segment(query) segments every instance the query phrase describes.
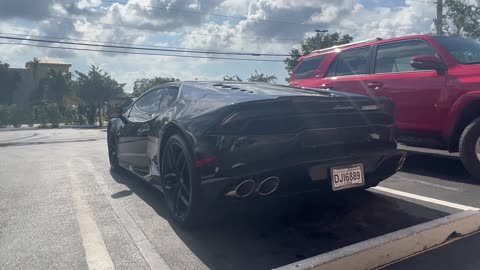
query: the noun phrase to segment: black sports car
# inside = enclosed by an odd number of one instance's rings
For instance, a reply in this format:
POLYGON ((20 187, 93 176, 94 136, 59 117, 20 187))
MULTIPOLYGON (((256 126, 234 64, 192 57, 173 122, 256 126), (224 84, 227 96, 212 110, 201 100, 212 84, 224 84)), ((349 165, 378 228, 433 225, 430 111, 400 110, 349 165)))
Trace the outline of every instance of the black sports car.
POLYGON ((163 192, 171 214, 177 222, 187 224, 198 220, 205 205, 216 200, 281 195, 321 189, 338 190, 349 188, 365 188, 377 185, 381 181, 395 173, 403 163, 404 154, 396 150, 391 103, 387 100, 337 92, 328 90, 305 89, 259 83, 223 82, 199 82, 195 81, 164 84, 149 90, 122 111, 109 110, 110 121, 108 127, 108 148, 111 168, 115 170, 122 167, 138 175, 163 192))

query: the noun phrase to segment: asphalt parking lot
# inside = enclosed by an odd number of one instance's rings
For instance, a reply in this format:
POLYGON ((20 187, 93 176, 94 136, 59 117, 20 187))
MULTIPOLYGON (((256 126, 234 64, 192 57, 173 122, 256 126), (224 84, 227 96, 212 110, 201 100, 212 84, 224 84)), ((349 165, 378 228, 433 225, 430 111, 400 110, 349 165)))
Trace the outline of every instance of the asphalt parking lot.
MULTIPOLYGON (((208 225, 193 231, 187 231, 174 225, 168 216, 160 193, 128 173, 110 173, 108 161, 105 129, 59 129, 46 130, 0 131, 0 269, 92 269, 92 265, 101 269, 271 269, 355 243, 461 211, 448 203, 480 208, 480 185, 470 179, 457 158, 436 153, 411 153, 403 170, 381 184, 382 189, 360 193, 313 193, 279 200, 241 201, 219 205, 212 210, 208 225), (422 195, 423 200, 405 194, 422 195), (433 199, 447 203, 440 204, 433 199)), ((450 251, 441 249, 389 266, 393 269, 409 269, 437 261, 436 269, 452 269, 445 267, 454 266, 460 269, 474 269, 476 259, 472 253, 457 254, 460 247, 480 245, 480 238, 475 236, 453 243, 450 251)))

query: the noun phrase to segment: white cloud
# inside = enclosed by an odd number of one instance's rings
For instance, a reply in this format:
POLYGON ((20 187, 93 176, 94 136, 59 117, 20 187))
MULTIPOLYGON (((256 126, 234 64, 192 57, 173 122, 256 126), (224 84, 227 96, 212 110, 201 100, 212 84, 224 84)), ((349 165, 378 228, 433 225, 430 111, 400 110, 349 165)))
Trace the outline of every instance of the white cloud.
MULTIPOLYGON (((128 5, 123 2, 107 6, 102 0, 44 0, 44 6, 28 6, 33 1, 17 0, 0 3, 0 31, 16 32, 15 27, 23 28, 23 33, 64 37, 97 41, 106 41, 139 44, 155 44, 159 46, 171 46, 202 49, 264 53, 286 53, 306 36, 314 35, 314 29, 326 29, 352 35, 356 40, 373 37, 387 37, 430 32, 435 14, 434 5, 420 1, 406 0, 404 5, 394 7, 382 6, 383 0, 371 8, 362 0, 310 0, 302 1, 280 0, 215 0, 211 1, 191 0, 128 0, 128 5), (172 11, 172 9, 246 17, 246 19, 230 18, 201 14, 172 11), (20 17, 31 21, 29 25, 18 25, 10 19, 20 17), (266 22, 261 20, 295 22, 300 24, 266 22), (151 31, 118 26, 120 25, 151 29, 151 31), (68 19, 55 18, 57 15, 68 19)), ((73 69, 85 71, 92 62, 101 66, 119 81, 127 83, 126 89, 130 91, 134 80, 141 77, 166 76, 184 79, 217 79, 226 74, 238 74, 244 77, 255 69, 267 73, 275 73, 281 82, 284 76, 283 63, 274 64, 253 62, 239 62, 152 56, 143 56, 86 52, 67 53, 57 50, 1 45, 0 60, 9 62, 16 66, 23 66, 24 62, 34 57, 57 56, 65 57, 74 64, 73 69)))

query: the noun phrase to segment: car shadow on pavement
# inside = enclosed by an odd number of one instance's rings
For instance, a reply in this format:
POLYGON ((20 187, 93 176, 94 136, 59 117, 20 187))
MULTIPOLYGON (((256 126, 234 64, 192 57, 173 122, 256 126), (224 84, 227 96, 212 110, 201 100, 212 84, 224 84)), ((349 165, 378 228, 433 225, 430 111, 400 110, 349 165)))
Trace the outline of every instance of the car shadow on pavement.
POLYGON ((409 152, 407 159, 401 171, 414 174, 430 177, 437 178, 448 181, 472 184, 476 185, 480 184, 480 182, 472 179, 464 167, 460 159, 455 157, 448 156, 444 156, 437 154, 432 154, 413 152, 409 152))
MULTIPOLYGON (((258 200, 222 201, 209 208, 204 217, 210 221, 200 227, 189 230, 177 226, 171 221, 170 223, 174 231, 190 250, 210 269, 271 269, 381 235, 448 215, 443 212, 424 207, 423 206, 365 191, 345 191, 337 193, 316 192, 284 198, 275 198, 258 200)), ((161 193, 138 179, 128 174, 112 173, 112 177, 118 182, 125 185, 164 218, 171 220, 162 199, 161 193)))

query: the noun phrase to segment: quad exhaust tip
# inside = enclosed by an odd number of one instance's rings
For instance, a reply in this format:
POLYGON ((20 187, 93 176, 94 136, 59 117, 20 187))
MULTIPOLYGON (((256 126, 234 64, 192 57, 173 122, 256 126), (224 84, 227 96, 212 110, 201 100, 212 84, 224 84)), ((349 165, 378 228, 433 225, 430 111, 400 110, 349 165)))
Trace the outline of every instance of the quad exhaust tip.
POLYGON ((226 196, 234 197, 243 198, 248 196, 254 192, 256 187, 256 183, 254 180, 248 179, 246 180, 245 180, 238 185, 237 185, 235 189, 227 193, 226 196))
POLYGON ((274 176, 270 176, 262 181, 258 186, 257 191, 257 193, 263 196, 265 196, 270 194, 276 191, 279 185, 280 181, 280 180, 278 177, 274 176))
POLYGON ((255 192, 262 196, 268 195, 276 191, 279 185, 280 181, 279 177, 273 176, 265 178, 257 187, 257 183, 251 179, 244 180, 239 184, 232 190, 226 193, 225 196, 230 197, 244 198, 250 195, 255 192))

